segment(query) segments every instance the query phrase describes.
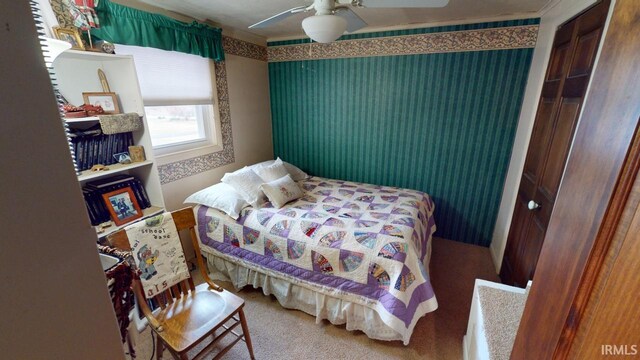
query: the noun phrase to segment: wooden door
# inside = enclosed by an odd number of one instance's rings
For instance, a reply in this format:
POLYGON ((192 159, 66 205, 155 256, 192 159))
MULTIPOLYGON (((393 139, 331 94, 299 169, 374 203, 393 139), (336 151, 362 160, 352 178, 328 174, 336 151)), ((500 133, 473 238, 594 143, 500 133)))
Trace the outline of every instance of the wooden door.
POLYGON ((537 111, 533 132, 524 167, 500 274, 502 281, 507 284, 523 287, 533 277, 562 176, 594 62, 609 6, 609 0, 605 0, 559 27, 556 33, 548 67, 537 111))

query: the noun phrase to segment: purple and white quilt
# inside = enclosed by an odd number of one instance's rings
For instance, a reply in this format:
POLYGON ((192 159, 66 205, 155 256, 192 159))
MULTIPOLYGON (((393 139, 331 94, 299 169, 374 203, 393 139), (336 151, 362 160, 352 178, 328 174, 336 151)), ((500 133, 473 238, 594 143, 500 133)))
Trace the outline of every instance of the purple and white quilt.
POLYGON ((366 306, 375 310, 386 324, 408 339, 418 319, 437 308, 437 302, 427 273, 431 238, 435 230, 433 215, 434 204, 426 192, 313 177, 298 183, 305 191, 305 196, 277 210, 268 203, 261 208, 246 207, 236 221, 212 208, 197 206, 198 233, 203 252, 215 255, 244 266, 248 265, 260 272, 285 279, 322 293, 366 306))

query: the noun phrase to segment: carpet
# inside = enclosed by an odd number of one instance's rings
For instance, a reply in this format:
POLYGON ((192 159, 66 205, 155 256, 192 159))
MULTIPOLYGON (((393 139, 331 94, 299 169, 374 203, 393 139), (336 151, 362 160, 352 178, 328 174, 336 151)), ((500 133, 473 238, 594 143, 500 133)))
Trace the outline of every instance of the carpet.
MULTIPOLYGON (((273 296, 266 296, 258 289, 246 287, 236 293, 245 299, 245 311, 256 357, 260 360, 275 359, 364 359, 368 360, 385 359, 462 359, 462 338, 466 331, 475 278, 498 281, 488 248, 434 238, 431 265, 432 283, 439 305, 437 310, 426 315, 418 321, 409 345, 404 347, 401 341, 388 342, 369 339, 360 331, 347 331, 344 326, 333 325, 326 320, 316 325, 314 316, 295 310, 284 309, 273 296)), ((149 360, 152 352, 151 331, 147 328, 138 338, 137 359, 149 360)), ((249 359, 245 344, 241 342, 232 348, 223 359, 249 359)), ((230 283, 219 282, 222 287, 234 291, 230 283)), ((171 360, 171 354, 165 350, 163 357, 171 360)), ((201 280, 198 275, 193 277, 196 282, 201 280)), ((214 352, 204 358, 213 358, 214 352)))

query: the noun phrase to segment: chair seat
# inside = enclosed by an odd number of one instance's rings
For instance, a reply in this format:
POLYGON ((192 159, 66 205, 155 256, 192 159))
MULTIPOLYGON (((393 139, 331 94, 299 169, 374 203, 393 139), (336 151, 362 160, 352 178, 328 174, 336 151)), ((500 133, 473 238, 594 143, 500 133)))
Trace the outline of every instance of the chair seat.
POLYGON ((205 337, 211 334, 244 306, 244 300, 226 290, 220 292, 210 289, 208 284, 204 283, 197 286, 195 292, 191 292, 186 296, 176 299, 164 309, 155 309, 154 315, 163 327, 163 331, 157 333, 171 349, 180 353, 187 350, 205 337))

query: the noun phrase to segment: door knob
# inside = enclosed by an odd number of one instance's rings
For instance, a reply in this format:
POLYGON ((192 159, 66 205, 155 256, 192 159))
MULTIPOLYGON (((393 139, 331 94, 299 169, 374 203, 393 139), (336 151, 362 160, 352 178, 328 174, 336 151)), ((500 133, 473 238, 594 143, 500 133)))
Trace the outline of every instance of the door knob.
POLYGON ((532 200, 528 202, 528 209, 530 210, 534 210, 540 208, 540 204, 536 203, 536 202, 532 200))

